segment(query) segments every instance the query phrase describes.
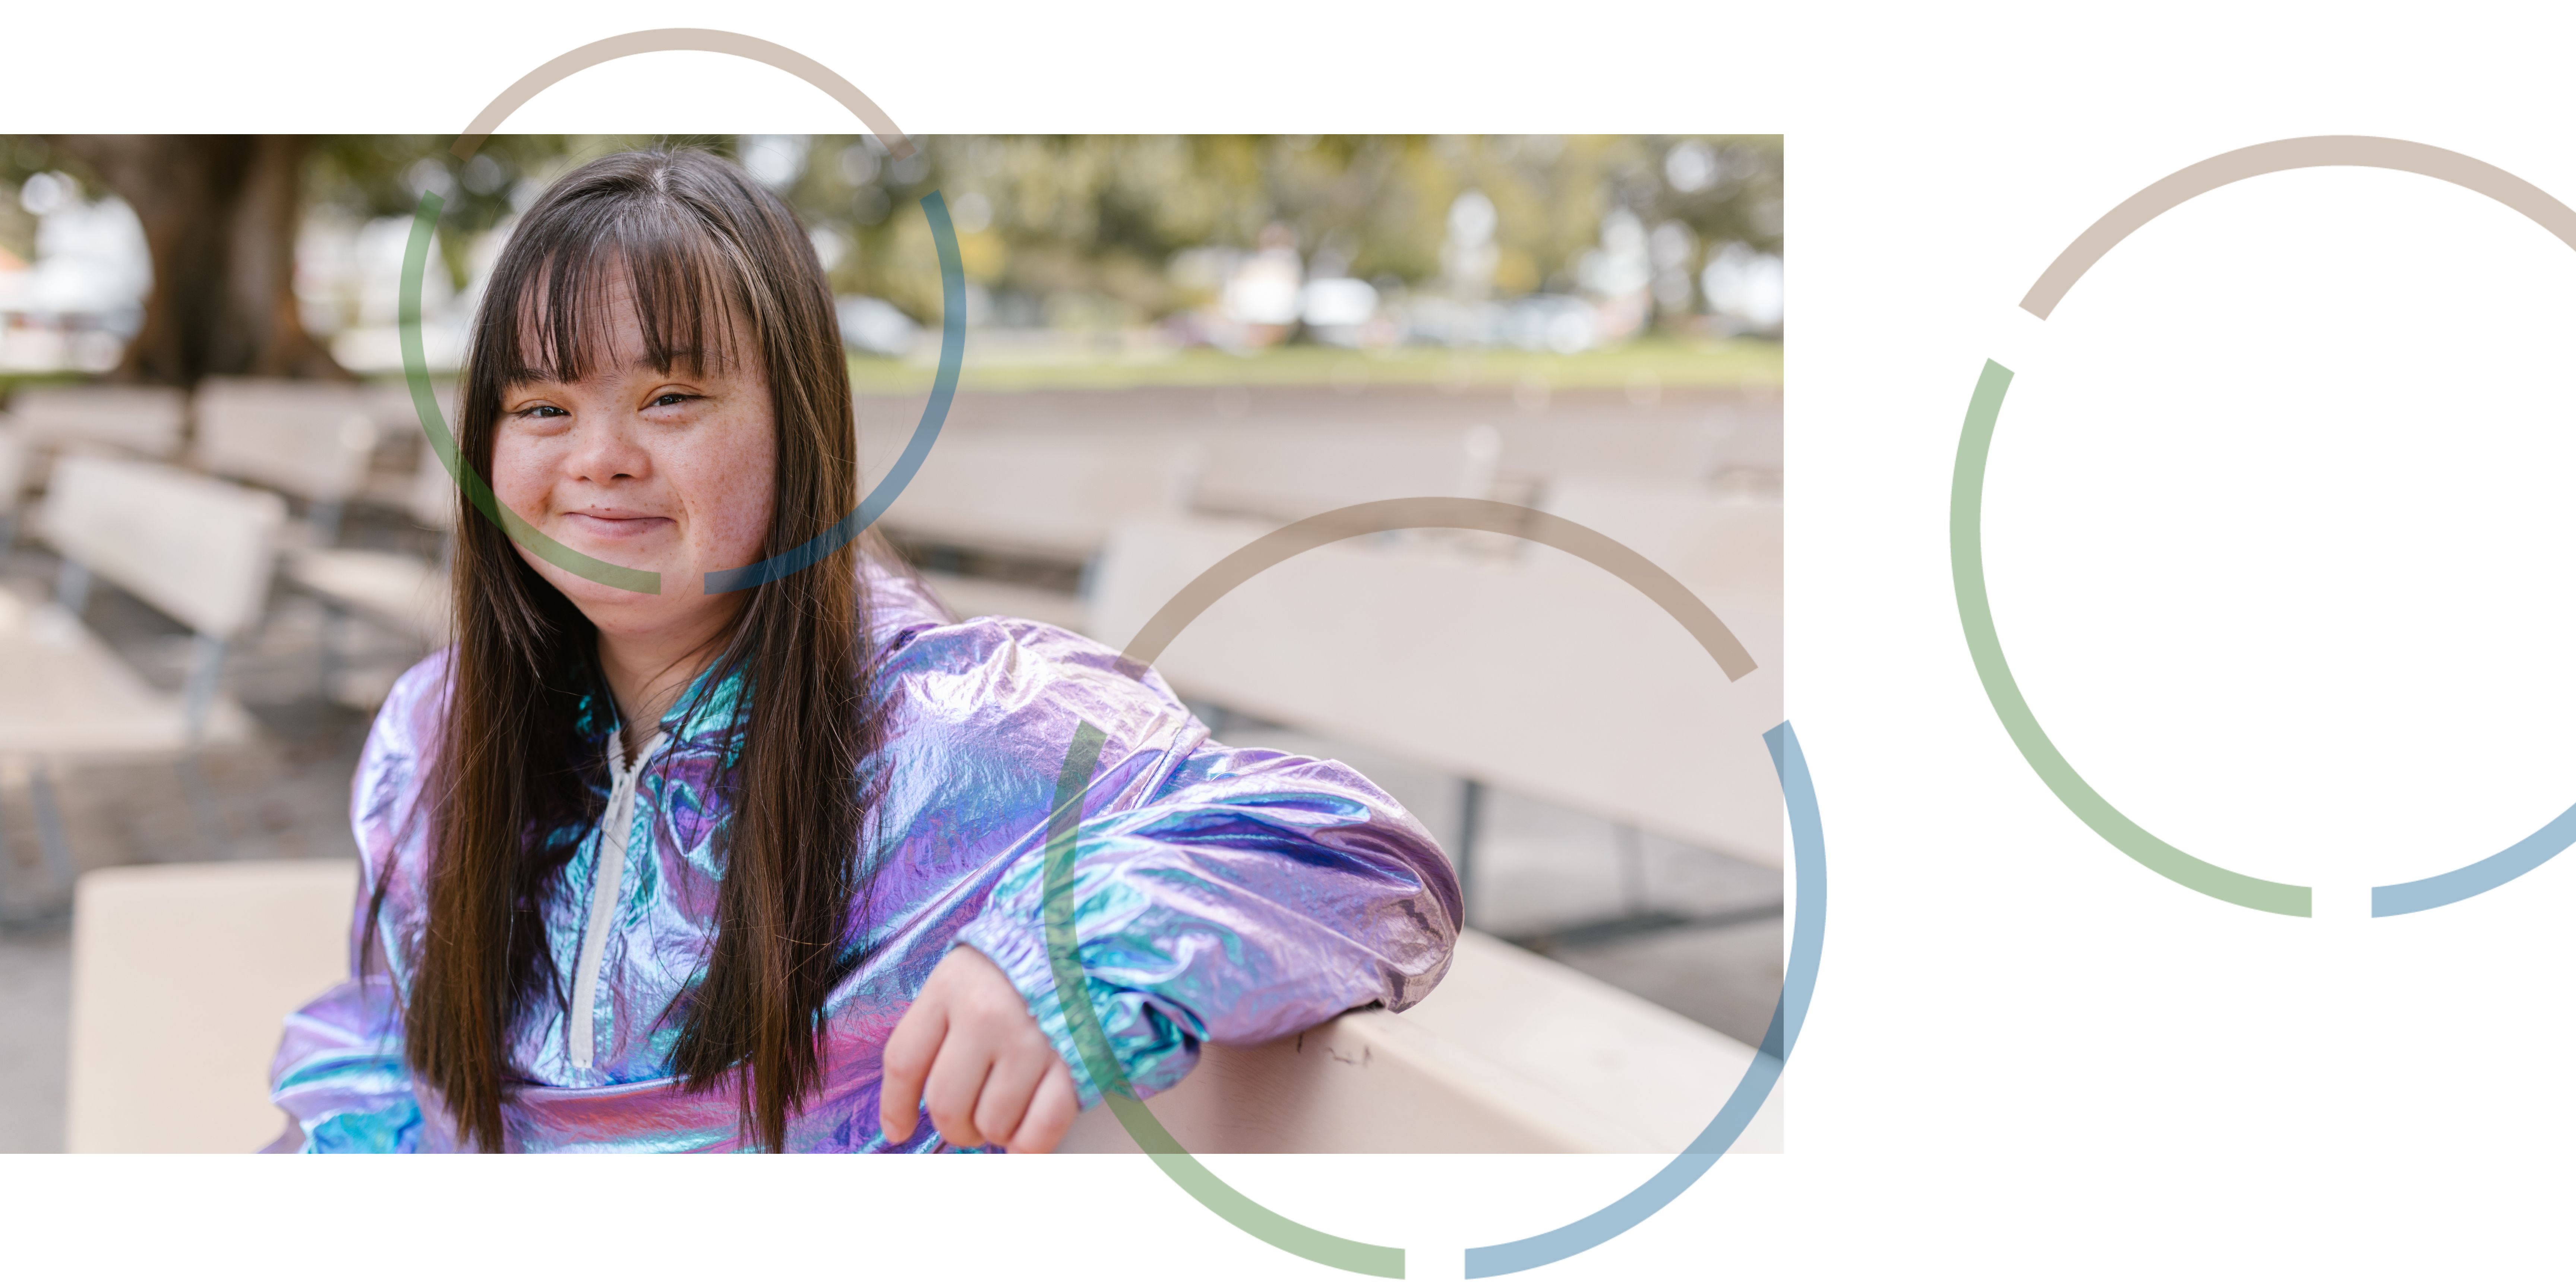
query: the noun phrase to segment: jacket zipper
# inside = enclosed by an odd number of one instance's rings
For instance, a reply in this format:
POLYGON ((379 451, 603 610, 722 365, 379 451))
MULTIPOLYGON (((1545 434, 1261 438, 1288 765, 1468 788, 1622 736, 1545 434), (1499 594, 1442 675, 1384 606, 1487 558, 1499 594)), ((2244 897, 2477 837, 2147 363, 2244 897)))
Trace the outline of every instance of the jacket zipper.
MULTIPOLYGON (((612 761, 612 790, 603 818, 587 923, 576 965, 567 1038, 568 1054, 575 1069, 588 1071, 594 1067, 594 1023, 605 943, 621 895, 632 831, 635 799, 643 765, 661 746, 667 734, 659 731, 631 760, 612 761)), ((610 733, 610 747, 623 751, 622 729, 610 733)))

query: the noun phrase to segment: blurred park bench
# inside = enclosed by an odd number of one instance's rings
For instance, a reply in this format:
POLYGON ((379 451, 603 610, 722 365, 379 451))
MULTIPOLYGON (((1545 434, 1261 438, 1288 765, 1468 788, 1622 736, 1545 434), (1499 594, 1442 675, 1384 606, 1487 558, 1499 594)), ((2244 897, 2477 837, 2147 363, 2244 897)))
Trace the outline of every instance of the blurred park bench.
MULTIPOLYGON (((1539 547, 1502 559, 1433 531, 1356 539, 1310 551, 1255 576, 1197 618, 1158 658, 1158 670, 1183 694, 1268 720, 1374 748, 1473 782, 1494 785, 1775 869, 1783 859, 1779 792, 1761 735, 1782 719, 1777 505, 1710 503, 1671 521, 1693 548, 1663 551, 1669 569, 1716 611, 1756 660, 1756 670, 1731 683, 1682 628, 1633 588, 1571 556, 1539 547)), ((1089 608, 1094 637, 1122 644, 1187 581, 1268 529, 1268 525, 1180 516, 1122 526, 1103 554, 1089 608)), ((1472 866, 1472 844, 1453 857, 1472 866)))
MULTIPOLYGON (((41 910, 65 892, 75 866, 51 787, 52 773, 66 764, 106 760, 173 759, 187 766, 201 745, 247 740, 253 730, 248 716, 220 691, 223 657, 233 638, 257 621, 267 596, 275 543, 285 515, 276 498, 152 462, 75 455, 57 462, 34 527, 61 555, 52 603, 28 604, 0 589, 0 771, 27 784, 51 889, 29 897, 7 888, 16 868, 0 853, 0 900, 14 916, 41 910), (94 579, 106 579, 195 632, 187 674, 180 693, 164 694, 138 676, 79 620, 94 579)), ((202 784, 191 774, 187 782, 201 828, 213 833, 202 784)))
POLYGON ((9 411, 18 428, 34 446, 54 451, 104 449, 160 461, 177 456, 183 440, 187 405, 186 395, 180 390, 145 386, 104 384, 36 384, 20 388, 11 399, 9 411))

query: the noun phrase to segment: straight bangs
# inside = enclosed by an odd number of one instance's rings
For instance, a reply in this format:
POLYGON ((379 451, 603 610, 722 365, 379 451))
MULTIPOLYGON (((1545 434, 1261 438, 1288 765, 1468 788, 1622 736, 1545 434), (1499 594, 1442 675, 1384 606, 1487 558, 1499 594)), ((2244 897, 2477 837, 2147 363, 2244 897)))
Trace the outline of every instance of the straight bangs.
POLYGON ((739 363, 760 361, 759 354, 734 352, 738 337, 765 334, 747 266, 738 251, 669 202, 565 202, 543 228, 523 229, 512 240, 491 282, 500 297, 490 302, 478 344, 490 346, 488 360, 475 363, 500 389, 530 381, 576 382, 618 361, 610 346, 620 308, 632 307, 645 346, 638 358, 658 372, 697 376, 732 370, 739 363))

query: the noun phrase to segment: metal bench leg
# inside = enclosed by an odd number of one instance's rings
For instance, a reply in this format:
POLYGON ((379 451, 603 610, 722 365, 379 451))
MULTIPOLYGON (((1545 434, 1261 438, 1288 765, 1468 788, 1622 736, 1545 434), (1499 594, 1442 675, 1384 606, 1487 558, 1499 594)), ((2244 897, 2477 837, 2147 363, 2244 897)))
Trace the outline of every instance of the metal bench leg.
POLYGON ((1456 876, 1460 890, 1462 927, 1470 920, 1474 907, 1471 894, 1475 855, 1478 843, 1485 787, 1479 780, 1464 777, 1461 781, 1461 802, 1458 845, 1455 860, 1456 876))
POLYGON ((20 911, 16 890, 18 883, 14 858, 9 842, 5 804, 6 790, 10 783, 6 762, 0 762, 0 919, 20 911))
POLYGON ((84 565, 66 558, 59 566, 55 580, 56 603, 75 618, 82 615, 90 595, 93 579, 90 569, 84 565))
POLYGON ((308 522, 318 544, 324 547, 336 545, 343 517, 344 503, 337 499, 313 501, 308 512, 308 522))
POLYGON ((346 651, 343 645, 348 629, 349 615, 337 604, 328 600, 319 600, 322 616, 319 626, 319 659, 317 665, 318 695, 326 704, 334 700, 335 682, 344 661, 346 651))
POLYGON ((200 753, 192 751, 177 765, 183 788, 208 861, 228 861, 232 856, 229 840, 213 798, 204 780, 200 753))
POLYGON ((183 787, 209 859, 220 861, 231 858, 229 842, 212 797, 203 779, 200 743, 212 713, 226 653, 226 641, 210 635, 197 635, 183 694, 185 729, 191 746, 179 766, 183 787))
POLYGON ((1211 738, 1222 738, 1231 719, 1231 714, 1228 709, 1216 704, 1200 701, 1191 701, 1185 703, 1190 712, 1206 726, 1211 738))
POLYGON ((1626 824, 1614 824, 1613 829, 1620 860, 1620 880, 1624 910, 1631 916, 1645 913, 1647 904, 1646 875, 1642 836, 1636 827, 1626 824))
POLYGON ((46 766, 40 761, 31 768, 29 787, 48 887, 41 901, 47 903, 68 895, 78 874, 58 800, 46 766))
POLYGON ((227 649, 226 642, 214 636, 199 634, 194 640, 190 664, 182 694, 184 727, 187 739, 192 746, 202 738, 213 708, 227 649))

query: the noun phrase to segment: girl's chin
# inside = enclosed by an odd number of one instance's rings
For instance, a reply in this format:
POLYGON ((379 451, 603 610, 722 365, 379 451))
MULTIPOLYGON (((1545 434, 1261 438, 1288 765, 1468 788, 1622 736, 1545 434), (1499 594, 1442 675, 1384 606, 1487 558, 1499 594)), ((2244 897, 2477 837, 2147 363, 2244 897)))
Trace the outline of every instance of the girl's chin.
POLYGON ((630 589, 599 582, 561 567, 531 552, 522 552, 542 577, 576 604, 585 608, 595 605, 605 608, 645 606, 700 594, 704 573, 682 558, 617 558, 612 552, 579 551, 635 572, 658 576, 660 593, 630 589))
POLYGON ((571 579, 571 584, 557 583, 558 587, 578 607, 595 617, 602 612, 629 615, 667 604, 681 596, 672 593, 686 585, 684 580, 665 574, 661 583, 665 592, 657 594, 571 579))
POLYGON ((757 562, 756 550, 733 562, 713 562, 676 551, 631 552, 621 558, 613 549, 575 547, 576 552, 637 572, 652 574, 659 578, 659 593, 628 589, 593 580, 558 565, 523 547, 520 554, 542 577, 598 622, 599 614, 592 609, 629 615, 638 610, 673 610, 705 599, 704 583, 707 572, 757 562))
POLYGON ((619 639, 645 643, 699 638, 721 620, 716 605, 692 588, 680 595, 648 596, 636 592, 609 591, 615 598, 574 599, 574 605, 603 639, 619 639))

